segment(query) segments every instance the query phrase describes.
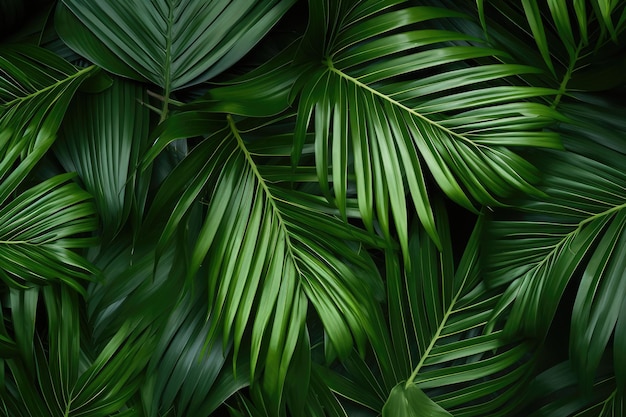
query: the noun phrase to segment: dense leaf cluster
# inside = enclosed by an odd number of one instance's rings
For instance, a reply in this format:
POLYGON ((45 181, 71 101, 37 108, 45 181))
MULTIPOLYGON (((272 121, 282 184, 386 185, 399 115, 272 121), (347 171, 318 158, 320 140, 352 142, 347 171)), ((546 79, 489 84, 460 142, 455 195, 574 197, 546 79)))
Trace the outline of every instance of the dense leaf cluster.
POLYGON ((501 0, 466 2, 447 0, 57 0, 5 0, 0 5, 0 412, 6 417, 168 417, 226 415, 245 417, 301 416, 320 417, 622 416, 626 400, 626 108, 626 3, 619 0, 501 0))

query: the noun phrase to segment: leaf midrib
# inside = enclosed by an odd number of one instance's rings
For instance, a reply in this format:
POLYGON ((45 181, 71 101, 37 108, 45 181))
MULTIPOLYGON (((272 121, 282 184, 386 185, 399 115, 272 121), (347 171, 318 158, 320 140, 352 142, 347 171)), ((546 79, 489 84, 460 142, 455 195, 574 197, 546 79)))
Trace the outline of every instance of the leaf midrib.
POLYGON ((20 103, 34 98, 40 95, 48 92, 62 85, 80 77, 90 72, 96 68, 95 64, 85 68, 84 68, 69 76, 52 84, 25 96, 14 99, 9 102, 2 104, 3 109, 9 108, 15 105, 15 103, 20 103))
POLYGON ((466 143, 477 150, 485 145, 478 144, 440 124, 432 120, 411 108, 392 98, 384 94, 335 67, 331 59, 329 57, 325 62, 329 70, 350 82, 376 96, 386 101, 392 105, 399 108, 404 111, 419 119, 444 132, 451 137, 458 139, 466 143))
POLYGON ((0 245, 26 245, 39 246, 39 244, 33 243, 29 240, 23 241, 0 240, 0 245))
POLYGON ((581 231, 585 225, 593 221, 610 215, 616 212, 626 208, 626 203, 625 203, 612 207, 602 212, 595 214, 580 221, 574 229, 568 233, 562 236, 558 243, 554 244, 550 252, 543 257, 536 265, 532 267, 529 271, 535 271, 543 266, 552 257, 558 254, 561 247, 568 241, 581 231))
POLYGON ((237 141, 238 146, 244 155, 267 199, 277 220, 282 233, 285 237, 285 241, 288 251, 288 255, 297 271, 300 276, 304 276, 298 265, 297 258, 293 251, 294 250, 294 246, 291 240, 289 232, 282 217, 280 210, 276 204, 276 198, 272 193, 263 177, 259 171, 257 165, 254 161, 250 152, 249 152, 230 113, 227 117, 229 127, 237 141))
POLYGON ((432 337, 429 345, 421 355, 419 363, 418 363, 410 376, 406 381, 405 388, 408 388, 413 382, 418 375, 426 360, 435 346, 436 343, 439 339, 442 332, 446 325, 449 318, 455 311, 455 306, 459 298, 462 294, 464 290, 467 279, 467 274, 465 274, 462 283, 449 304, 447 309, 444 314, 436 331, 432 337))
POLYGON ((172 36, 174 20, 174 0, 169 0, 167 3, 169 8, 168 12, 166 36, 165 55, 163 71, 164 71, 164 84, 163 105, 161 113, 160 122, 164 121, 167 117, 169 108, 169 97, 171 93, 171 62, 172 36))

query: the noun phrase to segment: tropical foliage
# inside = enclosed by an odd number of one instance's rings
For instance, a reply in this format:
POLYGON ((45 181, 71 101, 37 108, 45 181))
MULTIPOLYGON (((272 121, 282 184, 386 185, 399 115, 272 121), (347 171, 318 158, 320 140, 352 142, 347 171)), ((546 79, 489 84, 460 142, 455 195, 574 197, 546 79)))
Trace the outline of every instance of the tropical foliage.
POLYGON ((0 11, 0 415, 74 417, 291 416, 624 416, 626 390, 626 137, 626 2, 615 0, 499 0, 468 2, 445 0, 100 0, 5 0, 0 11))

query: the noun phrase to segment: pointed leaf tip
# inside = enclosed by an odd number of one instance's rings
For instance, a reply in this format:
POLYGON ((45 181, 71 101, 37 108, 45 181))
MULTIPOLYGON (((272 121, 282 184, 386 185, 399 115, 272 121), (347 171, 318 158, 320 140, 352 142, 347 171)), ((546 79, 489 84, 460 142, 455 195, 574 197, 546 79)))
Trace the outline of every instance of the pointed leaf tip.
POLYGON ((382 417, 452 417, 452 415, 429 398, 420 388, 413 384, 406 386, 404 381, 393 388, 383 408, 382 413, 382 417))

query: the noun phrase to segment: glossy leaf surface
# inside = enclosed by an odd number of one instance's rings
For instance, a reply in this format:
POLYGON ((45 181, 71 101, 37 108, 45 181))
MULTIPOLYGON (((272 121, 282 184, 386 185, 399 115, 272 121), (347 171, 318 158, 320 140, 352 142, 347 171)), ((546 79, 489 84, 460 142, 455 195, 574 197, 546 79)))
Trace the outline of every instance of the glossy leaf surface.
POLYGON ((115 0, 96 2, 80 0, 65 0, 59 6, 56 17, 57 26, 62 39, 75 50, 111 72, 136 79, 149 81, 163 88, 168 96, 171 91, 207 80, 225 70, 246 54, 293 4, 294 0, 233 1, 163 0, 143 2, 123 2, 115 0))

